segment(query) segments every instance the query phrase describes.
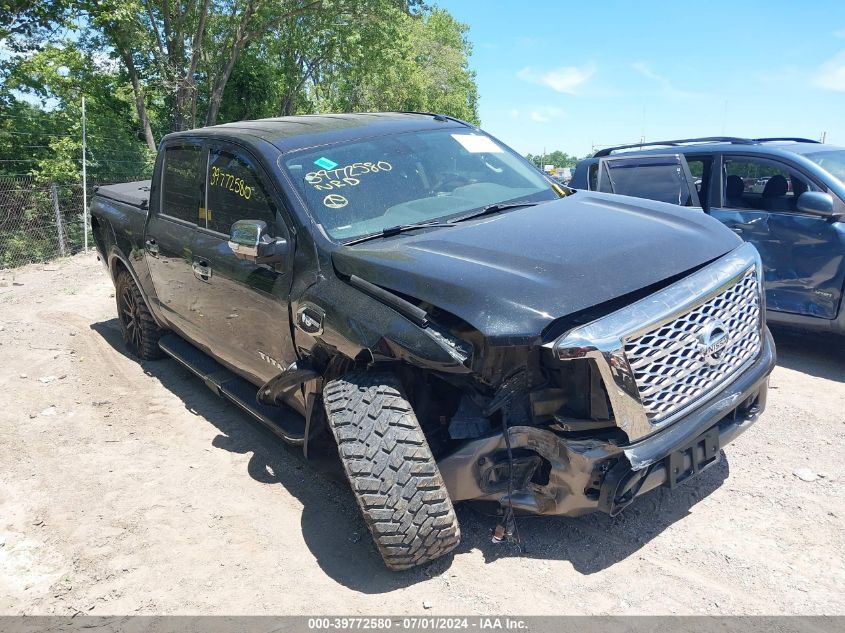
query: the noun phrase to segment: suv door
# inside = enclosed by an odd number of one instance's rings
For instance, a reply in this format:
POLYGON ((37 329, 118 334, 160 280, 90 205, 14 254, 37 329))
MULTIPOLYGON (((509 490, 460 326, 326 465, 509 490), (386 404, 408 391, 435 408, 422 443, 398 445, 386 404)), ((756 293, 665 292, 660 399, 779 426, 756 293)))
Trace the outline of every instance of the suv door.
POLYGON ((700 203, 686 159, 680 154, 660 155, 613 156, 601 158, 597 166, 595 190, 648 199, 689 207, 701 207, 700 203))
POLYGON ((836 318, 845 278, 842 237, 830 219, 806 214, 796 210, 797 197, 804 191, 822 191, 824 187, 798 168, 781 161, 738 154, 724 154, 721 159, 721 201, 711 206, 710 213, 759 250, 764 267, 768 309, 827 319, 836 318))
POLYGON ((293 247, 290 233, 282 215, 283 205, 281 198, 258 163, 242 149, 231 145, 211 142, 208 146, 206 178, 206 209, 197 229, 193 253, 193 272, 199 282, 197 310, 202 326, 199 344, 226 365, 255 384, 263 384, 295 360, 289 317, 289 301, 293 247), (278 264, 260 264, 238 259, 228 245, 231 225, 238 220, 260 220, 265 222, 272 236, 286 238, 290 246, 288 261, 278 264))
POLYGON ((162 312, 169 325, 188 339, 195 339, 197 332, 191 317, 196 293, 196 281, 191 271, 193 243, 197 219, 203 210, 205 152, 200 143, 182 139, 163 148, 159 170, 160 174, 158 193, 151 201, 145 232, 145 258, 162 312))

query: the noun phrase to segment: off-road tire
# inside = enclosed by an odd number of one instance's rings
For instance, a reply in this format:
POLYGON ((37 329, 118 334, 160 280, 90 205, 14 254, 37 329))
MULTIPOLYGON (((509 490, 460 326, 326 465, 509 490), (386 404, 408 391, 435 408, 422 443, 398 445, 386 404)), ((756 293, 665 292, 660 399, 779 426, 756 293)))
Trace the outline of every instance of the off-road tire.
POLYGON ((160 339, 164 332, 157 325, 131 275, 127 270, 120 270, 115 278, 115 295, 121 332, 125 343, 129 351, 134 355, 143 360, 161 359, 164 355, 158 344, 160 339))
POLYGON ((460 530, 451 500, 425 437, 398 378, 392 373, 354 371, 327 383, 324 390, 324 400, 329 426, 337 442, 339 455, 355 496, 374 541, 387 567, 392 570, 405 570, 431 561, 452 551, 460 543, 460 530))

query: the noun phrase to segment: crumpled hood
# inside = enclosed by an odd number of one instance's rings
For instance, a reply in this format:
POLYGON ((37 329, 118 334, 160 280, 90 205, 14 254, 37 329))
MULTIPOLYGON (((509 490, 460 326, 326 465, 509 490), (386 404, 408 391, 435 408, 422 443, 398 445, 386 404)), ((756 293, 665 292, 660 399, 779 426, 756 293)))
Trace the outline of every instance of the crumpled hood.
POLYGON ((579 191, 563 199, 460 223, 454 227, 431 229, 341 248, 332 254, 335 267, 343 275, 355 275, 378 286, 428 302, 463 319, 490 339, 533 339, 555 319, 641 289, 713 260, 737 247, 742 241, 717 221, 698 210, 628 197, 579 191))

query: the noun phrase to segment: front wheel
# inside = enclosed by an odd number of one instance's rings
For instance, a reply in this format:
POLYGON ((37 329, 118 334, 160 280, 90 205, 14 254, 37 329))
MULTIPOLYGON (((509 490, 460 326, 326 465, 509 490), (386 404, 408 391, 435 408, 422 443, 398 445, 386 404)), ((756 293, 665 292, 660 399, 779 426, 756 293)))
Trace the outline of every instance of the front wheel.
POLYGON ((397 377, 389 372, 364 372, 354 371, 326 384, 324 392, 325 407, 330 428, 337 442, 340 458, 365 521, 387 567, 393 570, 402 570, 426 563, 452 551, 460 543, 460 530, 452 503, 428 444, 397 377))
POLYGON ((115 294, 120 325, 124 341, 130 352, 142 360, 151 360, 160 358, 164 356, 158 344, 163 332, 157 325, 131 275, 127 270, 120 270, 115 279, 115 294))

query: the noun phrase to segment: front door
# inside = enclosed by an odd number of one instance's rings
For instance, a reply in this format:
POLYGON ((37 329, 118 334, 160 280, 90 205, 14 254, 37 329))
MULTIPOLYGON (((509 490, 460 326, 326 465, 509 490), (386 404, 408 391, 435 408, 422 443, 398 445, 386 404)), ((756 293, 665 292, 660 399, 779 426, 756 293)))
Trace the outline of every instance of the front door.
POLYGON ((281 264, 258 264, 237 259, 228 245, 231 225, 238 220, 260 220, 265 222, 273 236, 286 238, 294 249, 281 210, 281 200, 256 162, 241 149, 224 145, 210 145, 208 154, 205 217, 200 220, 193 247, 192 260, 193 272, 199 283, 197 307, 201 329, 200 345, 235 371, 256 384, 262 384, 279 373, 295 360, 289 318, 289 298, 292 258, 281 264))
POLYGON ((722 161, 722 203, 710 206, 710 213, 745 240, 751 242, 760 253, 764 268, 767 305, 770 310, 828 319, 836 318, 845 279, 845 234, 837 224, 826 218, 800 213, 796 208, 797 197, 806 190, 821 190, 810 178, 785 163, 755 157, 725 155, 722 161))

